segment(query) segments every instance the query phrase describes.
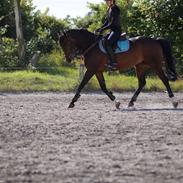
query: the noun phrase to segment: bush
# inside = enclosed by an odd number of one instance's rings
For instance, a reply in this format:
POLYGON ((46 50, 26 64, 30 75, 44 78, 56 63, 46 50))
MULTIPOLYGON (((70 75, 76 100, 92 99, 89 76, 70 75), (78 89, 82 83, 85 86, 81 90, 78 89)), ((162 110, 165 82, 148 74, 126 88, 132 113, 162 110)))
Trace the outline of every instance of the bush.
POLYGON ((37 38, 35 37, 33 38, 29 41, 27 42, 26 47, 26 57, 29 58, 37 51, 39 51, 43 54, 45 54, 49 53, 53 50, 55 46, 55 42, 49 38, 46 37, 42 38, 37 38))
POLYGON ((57 67, 62 65, 63 56, 58 52, 54 50, 55 51, 52 51, 49 55, 48 53, 41 56, 41 57, 38 63, 38 67, 57 67))
POLYGON ((0 38, 1 43, 0 50, 0 67, 8 69, 13 69, 13 67, 16 67, 18 62, 18 58, 17 47, 16 41, 14 39, 3 37, 4 38, 0 38))

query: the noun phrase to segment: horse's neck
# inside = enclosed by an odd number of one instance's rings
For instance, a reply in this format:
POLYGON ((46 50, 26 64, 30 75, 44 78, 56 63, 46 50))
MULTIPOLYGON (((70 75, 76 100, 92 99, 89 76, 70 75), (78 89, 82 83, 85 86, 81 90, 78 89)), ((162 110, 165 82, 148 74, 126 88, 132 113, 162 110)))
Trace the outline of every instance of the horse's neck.
POLYGON ((86 35, 86 33, 84 34, 80 33, 78 37, 77 35, 76 38, 75 37, 77 44, 77 46, 84 51, 85 50, 90 46, 96 41, 96 36, 93 34, 88 32, 86 35))
POLYGON ((83 45, 83 49, 85 50, 89 48, 96 40, 97 39, 90 39, 86 41, 83 45))

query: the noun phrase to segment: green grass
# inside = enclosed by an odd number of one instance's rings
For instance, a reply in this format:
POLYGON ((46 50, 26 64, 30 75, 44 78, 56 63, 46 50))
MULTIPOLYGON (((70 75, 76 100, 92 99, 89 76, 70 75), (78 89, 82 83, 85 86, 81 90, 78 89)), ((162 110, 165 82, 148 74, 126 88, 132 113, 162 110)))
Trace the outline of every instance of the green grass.
POLYGON ((22 92, 43 91, 70 91, 77 86, 77 72, 73 69, 67 69, 67 71, 64 67, 59 74, 57 73, 52 74, 37 72, 39 71, 25 71, 5 72, 0 72, 0 91, 3 92, 22 92))
MULTIPOLYGON (((24 92, 43 91, 47 92, 48 91, 58 91, 62 92, 67 91, 74 91, 79 84, 79 73, 78 69, 63 67, 56 70, 50 70, 49 72, 27 71, 4 72, 0 72, 0 92, 24 92)), ((137 87, 138 83, 137 78, 132 76, 116 75, 109 75, 105 73, 106 84, 108 88, 114 91, 134 91, 137 87)), ((162 91, 166 89, 160 80, 156 78, 147 78, 147 83, 144 91, 162 91)), ((85 90, 90 91, 95 91, 100 90, 98 83, 95 77, 94 77, 85 88, 85 90)), ((171 88, 172 86, 173 91, 183 91, 183 81, 179 79, 178 81, 171 83, 171 88)))
MULTIPOLYGON (((132 91, 136 90, 138 86, 138 82, 137 78, 133 76, 117 75, 111 76, 107 74, 105 74, 106 86, 114 91, 132 91)), ((156 77, 147 77, 146 81, 146 85, 144 89, 144 91, 162 91, 166 90, 164 85, 160 79, 156 77)), ((175 82, 170 82, 170 85, 173 91, 177 92, 179 91, 183 91, 183 80, 178 80, 175 82)), ((93 89, 97 90, 98 88, 98 83, 96 79, 92 79, 92 84, 90 84, 90 88, 93 89)))

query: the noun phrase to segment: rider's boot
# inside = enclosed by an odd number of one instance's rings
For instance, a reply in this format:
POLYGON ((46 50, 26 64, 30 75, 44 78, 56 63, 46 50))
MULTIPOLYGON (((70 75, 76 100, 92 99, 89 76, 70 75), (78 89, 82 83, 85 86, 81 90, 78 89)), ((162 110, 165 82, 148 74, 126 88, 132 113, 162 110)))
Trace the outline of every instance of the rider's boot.
POLYGON ((105 65, 107 66, 106 67, 110 70, 117 70, 117 63, 114 52, 111 46, 109 45, 111 44, 106 44, 106 50, 108 54, 109 58, 109 63, 105 65))

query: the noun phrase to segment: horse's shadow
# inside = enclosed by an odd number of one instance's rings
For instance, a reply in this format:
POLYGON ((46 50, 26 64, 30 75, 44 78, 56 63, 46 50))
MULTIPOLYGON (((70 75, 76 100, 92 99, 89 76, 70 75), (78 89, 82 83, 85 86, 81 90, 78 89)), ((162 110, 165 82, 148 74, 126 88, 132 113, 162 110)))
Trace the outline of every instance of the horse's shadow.
POLYGON ((0 93, 0 96, 8 96, 4 93, 0 93))
POLYGON ((120 108, 119 110, 123 112, 144 112, 159 111, 170 111, 183 112, 183 108, 175 108, 177 109, 171 108, 120 108))

